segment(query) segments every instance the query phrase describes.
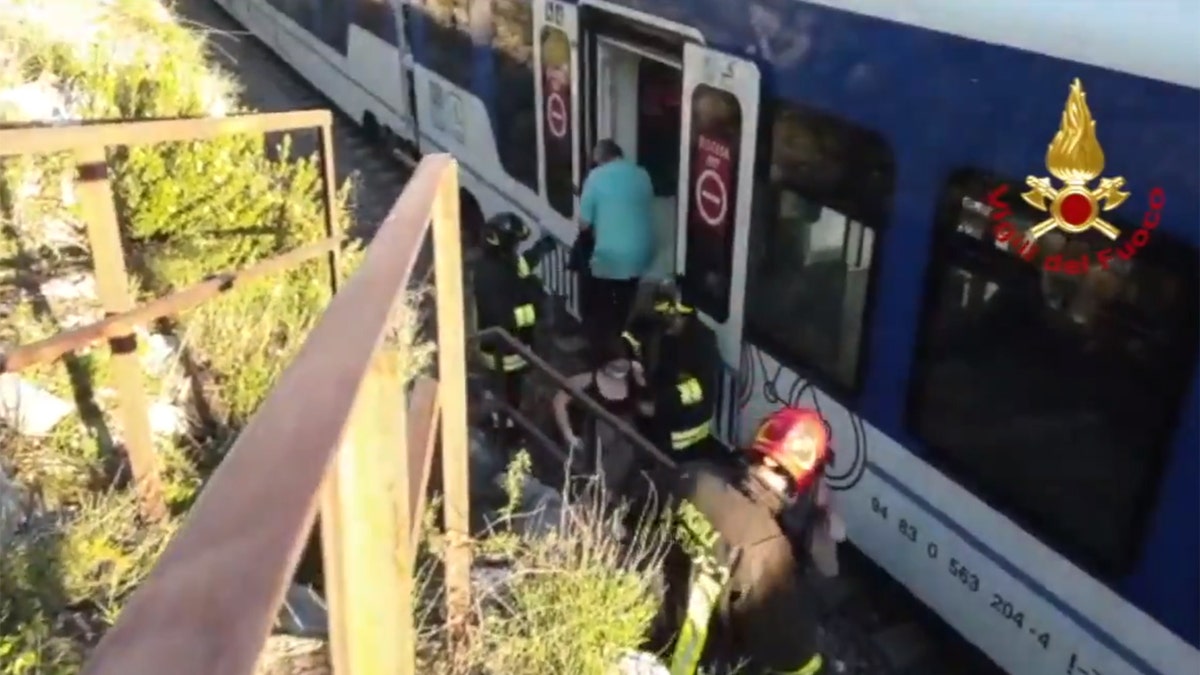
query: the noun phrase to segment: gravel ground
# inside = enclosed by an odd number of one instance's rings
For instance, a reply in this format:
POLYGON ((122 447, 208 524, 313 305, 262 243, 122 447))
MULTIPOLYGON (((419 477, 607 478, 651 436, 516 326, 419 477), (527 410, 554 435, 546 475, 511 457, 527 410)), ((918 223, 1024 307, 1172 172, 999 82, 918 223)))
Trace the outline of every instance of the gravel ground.
MULTIPOLYGON (((999 675, 1001 671, 957 636, 850 546, 843 546, 841 576, 834 580, 813 580, 813 602, 819 602, 824 612, 821 640, 830 663, 826 672, 849 675, 999 675)), ((197 26, 214 31, 214 46, 221 61, 243 84, 245 103, 263 112, 332 107, 329 103, 209 0, 181 0, 177 11, 197 26)), ((335 147, 338 181, 352 178, 357 183, 356 217, 364 233, 373 230, 400 192, 409 171, 372 145, 351 121, 340 117, 335 120, 335 147)), ((555 341, 544 335, 539 341, 554 366, 569 374, 581 370, 577 356, 553 346, 555 341)), ((546 412, 553 389, 543 380, 533 393, 528 410, 546 412)))

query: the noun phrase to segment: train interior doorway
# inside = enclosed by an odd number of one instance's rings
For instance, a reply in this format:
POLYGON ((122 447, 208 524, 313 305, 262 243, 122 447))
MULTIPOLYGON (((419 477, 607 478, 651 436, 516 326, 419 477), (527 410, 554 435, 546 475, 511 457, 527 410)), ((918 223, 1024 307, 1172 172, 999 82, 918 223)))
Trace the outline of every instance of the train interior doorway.
POLYGON ((681 59, 671 51, 653 48, 628 39, 593 33, 595 86, 592 90, 592 127, 594 131, 587 151, 598 139, 613 138, 628 156, 649 172, 655 191, 654 211, 656 254, 648 278, 660 279, 669 278, 676 273, 677 229, 679 201, 677 196, 682 125, 681 108, 683 79, 681 59))

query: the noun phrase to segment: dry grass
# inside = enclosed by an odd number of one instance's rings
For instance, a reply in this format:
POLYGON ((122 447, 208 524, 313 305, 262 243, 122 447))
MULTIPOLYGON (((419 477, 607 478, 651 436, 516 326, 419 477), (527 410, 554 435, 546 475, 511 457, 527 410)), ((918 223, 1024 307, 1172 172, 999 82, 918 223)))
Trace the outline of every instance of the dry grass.
POLYGON ((659 586, 658 572, 666 544, 662 530, 648 525, 624 536, 621 515, 608 507, 609 501, 595 491, 587 491, 594 496, 566 504, 550 536, 520 536, 513 524, 527 515, 515 511, 529 464, 520 456, 510 466, 506 482, 509 505, 488 536, 472 542, 478 566, 468 640, 451 650, 442 622, 439 569, 442 543, 431 518, 427 518, 419 599, 419 671, 439 675, 536 675, 544 673, 574 673, 580 675, 608 675, 621 654, 639 649, 658 608, 659 586))

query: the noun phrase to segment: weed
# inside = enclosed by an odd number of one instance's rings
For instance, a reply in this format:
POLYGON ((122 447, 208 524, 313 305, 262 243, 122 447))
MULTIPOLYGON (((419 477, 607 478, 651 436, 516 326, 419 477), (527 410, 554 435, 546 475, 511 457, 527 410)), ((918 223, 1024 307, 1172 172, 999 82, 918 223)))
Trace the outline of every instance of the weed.
MULTIPOLYGON (((607 500, 593 490, 586 502, 567 503, 554 534, 546 536, 520 536, 510 525, 524 515, 515 512, 529 469, 528 458, 516 457, 503 478, 509 502, 491 533, 470 543, 479 565, 467 638, 452 651, 441 626, 440 595, 434 591, 444 549, 439 543, 427 544, 418 598, 420 671, 441 675, 531 675, 543 673, 575 673, 581 675, 607 675, 620 654, 639 649, 658 608, 658 572, 666 543, 659 528, 644 528, 628 538, 619 536, 618 515, 606 508, 607 500)), ((423 533, 427 542, 438 542, 440 534, 427 516, 423 533)))

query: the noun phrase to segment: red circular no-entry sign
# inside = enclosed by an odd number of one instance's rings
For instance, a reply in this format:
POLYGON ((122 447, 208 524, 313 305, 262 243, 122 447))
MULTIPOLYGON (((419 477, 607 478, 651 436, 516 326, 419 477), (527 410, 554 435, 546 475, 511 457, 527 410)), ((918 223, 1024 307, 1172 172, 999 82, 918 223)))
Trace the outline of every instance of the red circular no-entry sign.
POLYGON ((547 99, 546 108, 547 122, 549 129, 553 136, 560 139, 565 137, 567 132, 567 112, 565 100, 560 92, 555 91, 550 93, 547 99))
POLYGON ((698 176, 695 182, 695 193, 694 198, 698 214, 705 223, 714 227, 721 226, 725 220, 728 208, 728 186, 719 172, 713 169, 704 169, 698 176))

